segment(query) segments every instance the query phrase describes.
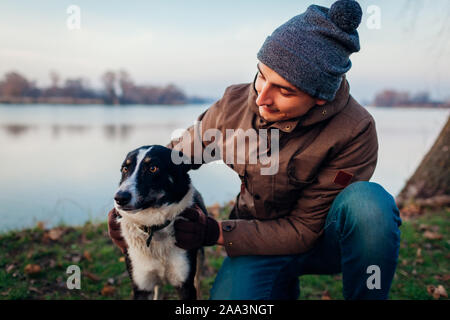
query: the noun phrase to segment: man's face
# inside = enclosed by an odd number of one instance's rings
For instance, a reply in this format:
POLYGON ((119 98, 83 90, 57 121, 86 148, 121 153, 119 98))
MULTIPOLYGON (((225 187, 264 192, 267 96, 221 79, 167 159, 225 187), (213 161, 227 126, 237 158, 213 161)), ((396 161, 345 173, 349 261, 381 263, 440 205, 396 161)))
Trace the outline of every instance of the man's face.
POLYGON ((283 78, 273 70, 259 61, 258 66, 258 74, 255 82, 255 86, 258 96, 256 103, 259 107, 260 116, 267 121, 272 122, 292 119, 303 115, 316 105, 322 105, 327 101, 316 99, 298 89, 283 78))

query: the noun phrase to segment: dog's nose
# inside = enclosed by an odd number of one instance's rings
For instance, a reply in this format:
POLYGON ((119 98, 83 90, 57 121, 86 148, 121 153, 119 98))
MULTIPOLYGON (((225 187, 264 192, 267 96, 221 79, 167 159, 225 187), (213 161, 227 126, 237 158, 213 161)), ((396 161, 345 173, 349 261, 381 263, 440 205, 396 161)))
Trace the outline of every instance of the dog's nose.
POLYGON ((115 195, 114 199, 119 205, 123 206, 129 203, 132 197, 131 193, 127 191, 118 191, 115 195))

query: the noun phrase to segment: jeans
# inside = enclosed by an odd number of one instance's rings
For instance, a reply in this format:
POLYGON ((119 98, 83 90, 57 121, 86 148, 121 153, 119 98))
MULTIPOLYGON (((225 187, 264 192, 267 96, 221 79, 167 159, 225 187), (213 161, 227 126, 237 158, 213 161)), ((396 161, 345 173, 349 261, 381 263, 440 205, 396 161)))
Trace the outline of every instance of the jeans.
POLYGON ((299 295, 299 276, 309 274, 335 274, 342 273, 344 299, 387 299, 397 264, 400 242, 400 229, 401 222, 398 209, 392 196, 381 185, 371 182, 355 182, 340 192, 333 202, 326 219, 324 230, 313 249, 299 255, 250 256, 226 257, 212 287, 210 299, 217 300, 269 300, 297 299, 299 295))

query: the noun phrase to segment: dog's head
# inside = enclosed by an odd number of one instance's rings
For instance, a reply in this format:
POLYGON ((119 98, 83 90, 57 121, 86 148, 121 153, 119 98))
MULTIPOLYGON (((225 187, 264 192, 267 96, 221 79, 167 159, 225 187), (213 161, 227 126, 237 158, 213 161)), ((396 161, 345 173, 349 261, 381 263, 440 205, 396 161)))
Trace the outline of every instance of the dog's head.
POLYGON ((190 189, 190 180, 188 172, 191 166, 183 163, 179 164, 175 164, 172 160, 172 152, 177 152, 179 157, 184 157, 181 152, 175 151, 159 145, 154 145, 150 146, 144 146, 130 152, 122 163, 121 170, 122 175, 118 189, 114 196, 116 209, 129 214, 133 214, 149 208, 157 209, 158 208, 180 202, 190 189))

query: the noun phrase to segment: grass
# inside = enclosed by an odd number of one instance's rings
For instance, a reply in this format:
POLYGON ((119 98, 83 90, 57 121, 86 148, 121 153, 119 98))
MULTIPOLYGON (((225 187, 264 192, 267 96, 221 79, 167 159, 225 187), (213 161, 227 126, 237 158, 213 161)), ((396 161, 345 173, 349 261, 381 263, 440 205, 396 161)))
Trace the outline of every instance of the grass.
MULTIPOLYGON (((120 250, 114 246, 108 236, 106 223, 95 224, 87 223, 80 227, 57 227, 50 231, 40 227, 18 231, 13 231, 0 235, 0 299, 131 299, 131 285, 120 250), (66 283, 69 276, 66 271, 70 265, 78 265, 81 270, 81 289, 68 289, 66 283), (29 272, 30 265, 37 265, 35 272, 29 272)), ((445 289, 449 289, 450 233, 450 210, 443 210, 435 212, 428 212, 417 218, 405 221, 401 227, 402 237, 399 262, 390 293, 390 299, 434 299, 427 291, 427 286, 435 286, 442 285, 445 289), (424 236, 427 230, 442 235, 442 239, 435 241, 424 236)), ((320 299, 325 298, 342 299, 342 275, 309 275, 300 277, 301 294, 299 299, 320 299)), ((226 254, 221 246, 206 247, 206 265, 201 282, 202 299, 207 299, 216 274, 226 254)), ((177 299, 176 293, 169 284, 162 288, 162 299, 177 299)), ((231 207, 220 208, 219 217, 226 217, 231 207)))

